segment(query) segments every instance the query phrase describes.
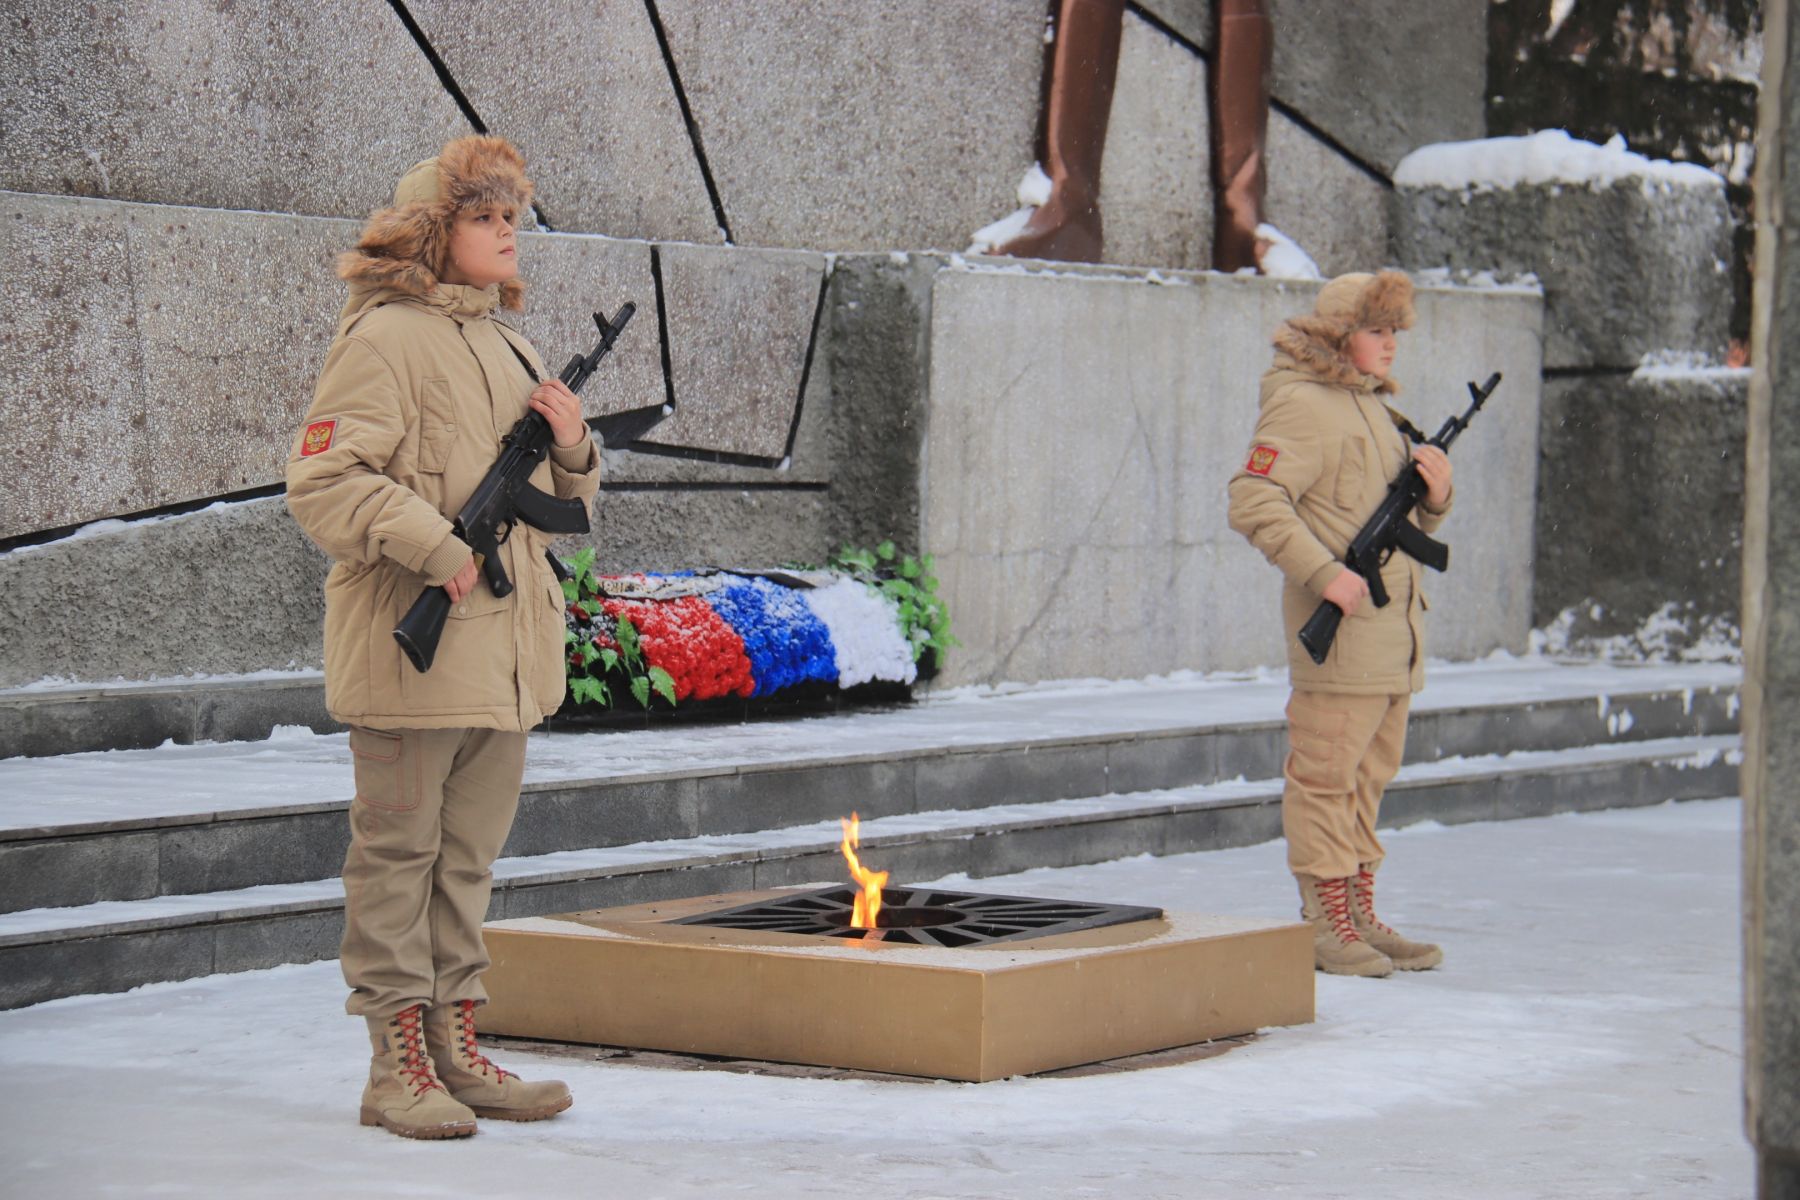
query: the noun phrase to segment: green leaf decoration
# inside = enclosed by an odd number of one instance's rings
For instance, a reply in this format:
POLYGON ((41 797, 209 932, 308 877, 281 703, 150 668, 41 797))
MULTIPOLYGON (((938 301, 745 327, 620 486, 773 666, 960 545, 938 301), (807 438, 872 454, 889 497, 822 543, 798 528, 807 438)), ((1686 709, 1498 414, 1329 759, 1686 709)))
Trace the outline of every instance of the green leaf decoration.
POLYGON ((672 706, 677 703, 673 678, 667 671, 660 667, 653 666, 649 669, 647 677, 656 694, 661 696, 672 706))
POLYGON ((635 660, 639 654, 639 643, 638 632, 628 617, 621 616, 618 620, 615 636, 624 655, 627 660, 635 660))
POLYGON ((651 681, 645 676, 637 676, 631 679, 630 689, 633 696, 642 707, 648 708, 651 691, 651 681))
POLYGON ((603 663, 606 671, 610 672, 619 668, 620 658, 618 652, 610 648, 600 648, 599 656, 603 663))
POLYGON ((569 681, 570 691, 577 703, 606 703, 602 698, 605 692, 604 684, 590 677, 576 677, 569 681))
POLYGON ((895 543, 891 540, 885 540, 876 547, 876 554, 882 561, 890 561, 895 557, 896 551, 895 543))
POLYGON ((560 585, 566 604, 573 604, 579 597, 579 589, 575 577, 562 580, 560 585))

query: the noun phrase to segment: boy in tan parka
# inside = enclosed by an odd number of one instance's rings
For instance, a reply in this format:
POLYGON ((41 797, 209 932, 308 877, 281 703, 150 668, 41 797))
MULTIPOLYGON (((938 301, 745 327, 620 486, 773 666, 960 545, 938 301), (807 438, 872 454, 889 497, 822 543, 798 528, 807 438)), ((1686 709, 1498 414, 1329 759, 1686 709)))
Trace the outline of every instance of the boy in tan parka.
POLYGON ((516 590, 500 599, 481 581, 471 549, 454 534, 451 520, 500 454, 502 437, 532 409, 544 414, 556 442, 530 481, 546 493, 591 502, 598 488, 598 455, 574 394, 551 377, 526 339, 494 320, 495 307, 521 308, 516 229, 532 197, 521 155, 500 137, 465 137, 410 170, 338 266, 351 291, 287 470, 287 505, 304 532, 335 561, 326 583, 325 670, 328 710, 349 726, 356 782, 345 868, 346 922, 340 962, 351 993, 346 1009, 367 1019, 374 1053, 359 1118, 406 1137, 439 1138, 471 1135, 477 1116, 534 1121, 568 1108, 572 1097, 560 1082, 527 1083, 489 1061, 477 1046, 473 1010, 487 999, 479 977, 489 964, 481 936, 495 861, 516 813, 527 731, 563 699, 563 596, 544 555, 546 536, 521 524, 499 550, 516 590), (391 635, 402 615, 429 586, 444 586, 454 603, 429 674, 414 670, 391 635))
POLYGON ((1302 914, 1315 930, 1315 967, 1328 973, 1375 976, 1434 967, 1443 959, 1438 947, 1408 940, 1374 915, 1374 879, 1384 855, 1376 830, 1381 796, 1401 764, 1411 693, 1423 687, 1425 598, 1419 562, 1398 551, 1380 569, 1391 603, 1376 609, 1365 581, 1343 564, 1344 553, 1411 457, 1428 486, 1415 520, 1427 534, 1440 526, 1451 504, 1451 467, 1442 450, 1426 444, 1409 448, 1401 429, 1413 429, 1384 399, 1399 390, 1389 377, 1397 332, 1413 325, 1412 284, 1402 273, 1340 275, 1321 290, 1312 314, 1287 320, 1274 337, 1274 364, 1262 378, 1260 414, 1246 462, 1229 481, 1229 520, 1284 576, 1282 602, 1292 688, 1282 813, 1289 865, 1302 891, 1302 914), (1316 665, 1297 639, 1298 631, 1322 599, 1335 603, 1346 614, 1324 663, 1316 665))

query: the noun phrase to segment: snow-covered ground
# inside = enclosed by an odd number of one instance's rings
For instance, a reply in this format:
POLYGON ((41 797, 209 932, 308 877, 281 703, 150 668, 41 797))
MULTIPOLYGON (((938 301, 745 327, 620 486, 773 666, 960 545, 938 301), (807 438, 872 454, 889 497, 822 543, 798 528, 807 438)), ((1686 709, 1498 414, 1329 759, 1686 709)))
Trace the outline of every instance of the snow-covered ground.
MULTIPOLYGON (((1449 828, 1427 825, 1388 834, 1383 907, 1395 925, 1446 945, 1442 970, 1375 981, 1318 977, 1318 1022, 1274 1031, 1216 1058, 1123 1073, 972 1085, 788 1077, 573 1060, 508 1051, 510 1066, 569 1080, 578 1104, 555 1121, 519 1126, 488 1122, 466 1143, 408 1143, 355 1123, 364 1049, 360 1023, 343 1016, 336 964, 320 963, 58 1001, 0 1015, 2 1196, 441 1197, 880 1197, 884 1198, 1221 1197, 1744 1197, 1752 1192, 1752 1156, 1742 1133, 1738 906, 1739 804, 1728 800, 1449 828)), ((1063 895, 1266 917, 1295 908, 1279 842, 1253 848, 942 883, 1011 894, 1063 895)))

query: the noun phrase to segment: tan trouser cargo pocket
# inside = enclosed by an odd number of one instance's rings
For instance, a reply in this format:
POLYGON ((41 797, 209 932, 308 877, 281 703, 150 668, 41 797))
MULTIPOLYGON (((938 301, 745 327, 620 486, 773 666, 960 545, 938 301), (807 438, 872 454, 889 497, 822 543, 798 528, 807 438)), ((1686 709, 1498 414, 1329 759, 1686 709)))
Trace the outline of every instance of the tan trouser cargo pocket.
POLYGON ((416 808, 420 802, 419 765, 416 750, 411 754, 401 733, 352 726, 349 736, 355 774, 356 802, 391 811, 409 811, 416 808))

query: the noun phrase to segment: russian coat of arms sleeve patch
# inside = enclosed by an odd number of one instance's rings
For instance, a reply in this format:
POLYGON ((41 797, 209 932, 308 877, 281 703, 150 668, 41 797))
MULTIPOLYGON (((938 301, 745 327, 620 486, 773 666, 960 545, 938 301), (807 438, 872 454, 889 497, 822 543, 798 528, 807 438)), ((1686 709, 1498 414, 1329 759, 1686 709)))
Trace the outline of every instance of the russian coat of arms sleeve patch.
POLYGON ((328 420, 310 424, 306 429, 301 443, 300 456, 305 457, 321 453, 329 449, 333 439, 336 421, 328 420))
POLYGON ((1248 473, 1264 476, 1269 475, 1279 455, 1279 450, 1273 447, 1259 444, 1252 449, 1245 468, 1248 473))

